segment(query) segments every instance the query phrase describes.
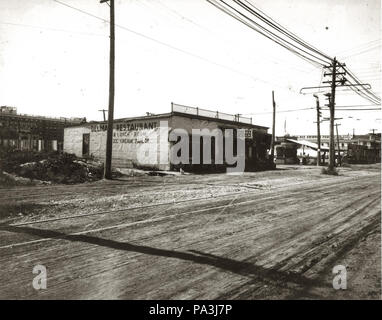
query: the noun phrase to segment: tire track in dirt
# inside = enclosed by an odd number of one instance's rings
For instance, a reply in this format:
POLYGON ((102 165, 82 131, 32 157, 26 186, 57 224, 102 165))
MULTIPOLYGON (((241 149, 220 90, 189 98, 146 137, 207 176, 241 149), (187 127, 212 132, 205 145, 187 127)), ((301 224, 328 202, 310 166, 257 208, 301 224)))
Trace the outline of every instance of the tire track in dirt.
MULTIPOLYGON (((226 238, 224 237, 224 233, 221 232, 225 229, 219 230, 219 234, 213 235, 213 239, 219 239, 221 240, 217 242, 214 240, 209 240, 209 238, 199 237, 198 238, 196 243, 198 244, 202 243, 206 245, 204 246, 207 248, 212 246, 220 248, 226 243, 232 240, 229 239, 240 241, 238 243, 243 242, 243 240, 245 244, 245 238, 244 240, 240 238, 239 239, 239 235, 234 235, 230 238, 226 238), (207 242, 212 242, 209 244, 205 244, 207 242)), ((123 255, 129 260, 138 259, 143 261, 148 259, 147 254, 143 253, 141 253, 134 256, 130 255, 131 254, 123 255)), ((91 274, 90 273, 89 277, 94 277, 95 274, 99 274, 101 276, 106 273, 111 271, 109 270, 111 269, 115 269, 116 265, 111 265, 106 268, 100 270, 99 269, 97 273, 91 274)), ((181 246, 170 249, 173 250, 180 250, 184 248, 186 249, 192 246, 192 242, 188 242, 181 246)), ((89 251, 89 246, 85 246, 85 247, 82 252, 76 253, 75 255, 79 257, 84 254, 89 254, 88 249, 89 251)), ((66 245, 68 244, 64 243, 57 247, 53 247, 48 250, 50 250, 53 255, 55 251, 62 246, 68 246, 66 245)), ((157 271, 163 272, 160 270, 166 270, 166 264, 160 263, 162 264, 158 265, 157 271)), ((105 257, 104 253, 104 249, 99 252, 99 256, 94 257, 95 261, 100 258, 105 257)), ((252 209, 248 208, 243 208, 238 214, 246 213, 250 213, 252 209)), ((72 282, 73 284, 73 280, 77 280, 75 278, 73 279, 68 278, 68 281, 63 283, 67 283, 69 287, 72 282)), ((89 270, 85 270, 90 266, 92 265, 86 264, 86 265, 79 266, 85 269, 83 270, 89 272, 89 270)), ((166 233, 172 232, 175 228, 171 228, 167 230, 166 229, 166 233)), ((174 226, 178 226, 177 225, 176 221, 172 219, 170 224, 174 223, 174 226)), ((121 265, 121 267, 132 263, 134 266, 134 260, 133 262, 129 261, 125 265, 121 265)), ((181 291, 178 291, 173 293, 175 297, 181 291)), ((168 243, 164 242, 163 245, 164 247, 172 243, 168 243)), ((351 198, 351 194, 348 194, 346 199, 351 198)), ((59 287, 63 285, 62 282, 59 286, 57 283, 57 288, 61 288, 59 287)), ((115 238, 116 233, 112 234, 113 238, 115 238)), ((215 271, 217 270, 212 270, 212 274, 217 272, 215 271)), ((248 230, 247 225, 245 229, 249 234, 248 230)), ((146 226, 144 227, 146 228, 150 228, 150 225, 146 226)), ((63 277, 63 275, 59 275, 59 279, 63 277)), ((233 256, 232 251, 229 255, 229 256, 233 256)), ((209 232, 207 228, 205 235, 209 232)), ((110 261, 113 262, 113 258, 112 256, 110 261)), ((287 200, 287 204, 289 201, 293 202, 292 200, 287 200)), ((187 224, 182 227, 187 228, 187 224)), ((324 243, 321 243, 322 247, 324 247, 324 243)), ((72 268, 68 267, 68 271, 72 270, 70 269, 72 268)), ((279 216, 279 219, 282 219, 282 216, 279 216)), ((41 253, 41 257, 45 254, 41 253)), ((179 279, 180 283, 183 279, 179 279)), ((200 296, 200 292, 198 294, 194 294, 200 296)), ((68 291, 68 287, 63 287, 67 289, 68 291)), ((241 221, 247 221, 242 219, 241 221)), ((119 238, 121 236, 117 234, 119 238)), ((54 257, 55 260, 58 257, 54 257)), ((151 257, 149 261, 153 259, 151 257)), ((217 265, 216 268, 220 268, 217 265)), ((28 274, 28 275, 30 279, 30 274, 28 274)), ((293 223, 292 221, 288 224, 293 223)), ((274 276, 278 275, 280 274, 274 274, 276 275, 274 276)), ((27 271, 30 273, 30 270, 27 271)), ((263 213, 264 215, 267 213, 263 213)), ((248 276, 252 276, 251 274, 248 276)), ((248 264, 247 267, 249 268, 248 264)), ((189 231, 192 232, 192 230, 189 231)), ((22 284, 22 282, 19 283, 22 284)), ((341 201, 344 202, 346 201, 341 201)), ((283 217, 286 218, 288 217, 283 217)), ((240 230, 239 228, 238 231, 240 230)), ((141 232, 136 232, 139 233, 141 232)), ((301 255, 300 258, 302 257, 301 255)), ((240 266, 242 265, 237 265, 240 266)), ((97 270, 92 270, 95 271, 97 270)))
MULTIPOLYGON (((114 228, 129 227, 143 223, 151 223, 174 218, 178 216, 203 212, 207 212, 211 210, 215 210, 224 209, 228 205, 226 204, 213 207, 209 207, 209 204, 204 203, 200 205, 202 209, 197 209, 179 213, 171 214, 161 217, 159 217, 154 220, 150 217, 139 220, 121 224, 120 226, 118 225, 104 227, 104 230, 101 228, 80 231, 75 233, 71 232, 70 235, 78 235, 112 229, 114 228)), ((229 205, 227 207, 234 207, 238 205, 242 205, 247 203, 251 203, 255 204, 269 199, 275 201, 279 199, 293 195, 297 191, 285 191, 282 193, 274 196, 272 191, 270 191, 254 194, 253 195, 271 195, 267 197, 251 200, 236 202, 229 205)), ((86 218, 93 215, 100 214, 105 215, 109 213, 119 213, 127 211, 151 208, 155 208, 158 204, 135 208, 107 211, 96 213, 74 216, 76 218, 86 218)), ((17 243, 13 244, 13 248, 22 245, 29 245, 53 239, 49 237, 50 238, 27 241, 19 244, 17 243)), ((57 221, 67 219, 66 216, 62 218, 54 219, 48 219, 47 222, 57 221)), ((22 226, 30 224, 27 221, 26 223, 12 224, 9 226, 22 226)), ((337 182, 336 188, 340 185, 346 184, 350 181, 337 182)), ((0 246, 0 250, 8 247, 12 247, 12 244, 0 246)), ((248 197, 248 193, 235 193, 244 197, 248 197)), ((193 200, 184 200, 177 203, 187 203, 193 200)), ((231 196, 231 194, 227 194, 216 198, 231 196)), ((298 188, 305 188, 305 186, 293 185, 298 188)), ((171 202, 163 205, 172 205, 175 203, 171 202)), ((3 230, 6 230, 7 224, 3 225, 3 230)), ((120 219, 126 219, 123 215, 120 219)), ((212 200, 211 198, 205 199, 202 200, 212 200)), ((32 225, 38 222, 31 222, 32 225)), ((320 188, 329 188, 324 186, 320 188)), ((50 227, 46 225, 45 229, 50 227)), ((310 189, 315 187, 309 186, 310 189)), ((58 228, 57 231, 62 229, 58 228)), ((113 218, 117 218, 114 215, 113 218)))

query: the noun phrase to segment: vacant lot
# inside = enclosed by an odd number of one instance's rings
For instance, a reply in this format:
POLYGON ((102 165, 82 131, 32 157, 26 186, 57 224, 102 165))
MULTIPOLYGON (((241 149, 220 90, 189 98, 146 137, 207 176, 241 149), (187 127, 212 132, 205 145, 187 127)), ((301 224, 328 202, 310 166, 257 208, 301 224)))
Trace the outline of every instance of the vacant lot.
POLYGON ((0 189, 0 298, 51 299, 55 298, 86 299, 280 299, 381 299, 381 239, 380 235, 381 207, 380 167, 372 165, 340 169, 340 176, 323 176, 316 167, 279 166, 279 170, 230 176, 224 174, 200 175, 127 177, 112 181, 101 181, 79 185, 66 186, 62 185, 19 187, 0 189), (347 270, 347 290, 335 291, 332 286, 332 268, 337 265, 344 265, 347 270), (37 291, 32 287, 33 267, 40 264, 47 268, 47 289, 37 291))

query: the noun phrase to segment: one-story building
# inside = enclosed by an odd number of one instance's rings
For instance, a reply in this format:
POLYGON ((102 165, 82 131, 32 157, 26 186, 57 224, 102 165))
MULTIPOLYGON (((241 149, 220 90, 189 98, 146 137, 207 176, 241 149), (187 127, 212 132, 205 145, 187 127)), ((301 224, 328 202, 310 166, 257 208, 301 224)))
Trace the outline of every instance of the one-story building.
MULTIPOLYGON (((222 153, 225 155, 225 134, 223 134, 223 150, 219 150, 220 143, 215 143, 216 138, 213 134, 217 128, 222 132, 231 131, 236 133, 238 129, 245 129, 245 170, 258 170, 272 167, 273 163, 267 154, 270 148, 271 138, 267 127, 252 124, 252 119, 237 115, 233 115, 175 104, 172 104, 171 112, 162 114, 150 114, 140 117, 118 119, 114 120, 112 162, 113 167, 130 168, 141 168, 155 170, 177 170, 180 166, 185 170, 206 171, 222 169, 228 166, 225 157, 222 164, 215 160, 216 154, 222 153), (189 138, 189 152, 187 152, 187 160, 179 164, 170 163, 171 147, 178 142, 169 138, 175 129, 183 131, 189 138), (203 152, 207 152, 203 148, 205 142, 210 142, 212 162, 208 163, 203 162, 203 152), (200 149, 196 151, 192 142, 193 138, 201 140, 200 149), (200 151, 201 163, 195 162, 193 155, 200 151), (201 137, 195 138, 195 133, 197 129, 204 130, 201 137)), ((73 153, 80 157, 92 157, 101 161, 105 160, 106 145, 107 122, 92 122, 67 128, 64 132, 64 152, 73 153)))
MULTIPOLYGON (((306 164, 317 164, 318 144, 307 140, 299 139, 295 136, 287 136, 281 137, 277 137, 276 142, 276 163, 291 164, 297 164, 301 163, 306 164)), ((321 161, 323 165, 328 154, 329 148, 321 144, 320 150, 321 154, 321 161)))

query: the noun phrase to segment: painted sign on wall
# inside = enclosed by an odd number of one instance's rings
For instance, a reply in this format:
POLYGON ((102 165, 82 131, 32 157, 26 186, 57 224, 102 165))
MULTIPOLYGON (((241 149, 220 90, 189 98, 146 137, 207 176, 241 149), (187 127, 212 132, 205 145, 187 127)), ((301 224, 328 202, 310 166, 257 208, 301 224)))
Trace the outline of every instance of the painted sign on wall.
MULTIPOLYGON (((149 121, 147 122, 131 122, 115 123, 113 126, 113 130, 116 131, 129 131, 148 130, 157 128, 159 124, 158 123, 157 121, 149 121)), ((91 132, 98 132, 107 131, 108 124, 95 124, 91 126, 91 132)))

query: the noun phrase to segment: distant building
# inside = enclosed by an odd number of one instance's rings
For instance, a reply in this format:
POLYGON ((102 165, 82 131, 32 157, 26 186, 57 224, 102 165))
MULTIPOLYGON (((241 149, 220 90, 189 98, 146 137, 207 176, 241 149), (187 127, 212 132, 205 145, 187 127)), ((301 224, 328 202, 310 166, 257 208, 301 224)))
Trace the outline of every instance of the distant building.
POLYGON ((2 106, 0 108, 0 147, 13 147, 20 150, 43 151, 54 151, 63 149, 63 144, 64 128, 70 126, 86 122, 86 118, 52 118, 40 116, 35 116, 22 114, 18 114, 16 107, 2 106))
MULTIPOLYGON (((350 163, 367 163, 380 162, 381 158, 381 133, 374 134, 370 133, 365 135, 339 135, 334 137, 334 145, 336 156, 338 158, 338 150, 341 157, 350 163)), ((317 159, 317 135, 298 135, 293 137, 288 136, 282 137, 277 137, 278 141, 284 140, 288 143, 295 143, 296 153, 301 162, 312 163, 316 163, 317 159)), ((324 163, 326 158, 328 160, 329 152, 329 135, 321 135, 321 142, 320 149, 322 158, 320 162, 324 163)), ((291 144, 288 148, 292 148, 291 144)))
MULTIPOLYGON (((313 142, 310 140, 301 139, 301 137, 312 137, 310 136, 292 136, 286 135, 282 137, 276 137, 276 152, 277 156, 276 163, 292 164, 296 164, 300 163, 305 164, 317 164, 317 153, 318 147, 317 143, 313 142)), ((320 149, 321 153, 321 161, 324 165, 328 149, 328 147, 321 145, 320 149)))
MULTIPOLYGON (((343 154, 343 152, 347 151, 349 143, 352 143, 352 140, 353 136, 349 134, 347 135, 339 135, 338 137, 339 143, 339 147, 338 145, 337 136, 335 135, 334 139, 335 149, 337 153, 338 147, 339 149, 341 154, 343 154)), ((297 135, 297 140, 304 140, 317 144, 317 135, 297 135)), ((321 135, 321 148, 329 148, 330 135, 321 135)), ((304 150, 300 149, 298 151, 298 156, 302 156, 303 151, 304 150)), ((314 155, 313 153, 312 156, 314 155)))
POLYGON ((0 114, 17 114, 17 108, 13 107, 5 106, 0 106, 0 114))
POLYGON ((288 140, 291 139, 296 139, 296 137, 292 137, 288 135, 286 135, 282 137, 276 137, 275 145, 276 157, 276 161, 275 159, 276 164, 298 164, 299 162, 297 155, 298 144, 295 143, 291 141, 288 140))
POLYGON ((381 161, 381 133, 370 133, 365 135, 354 135, 351 141, 348 146, 348 149, 346 155, 346 160, 350 163, 373 163, 381 161))

